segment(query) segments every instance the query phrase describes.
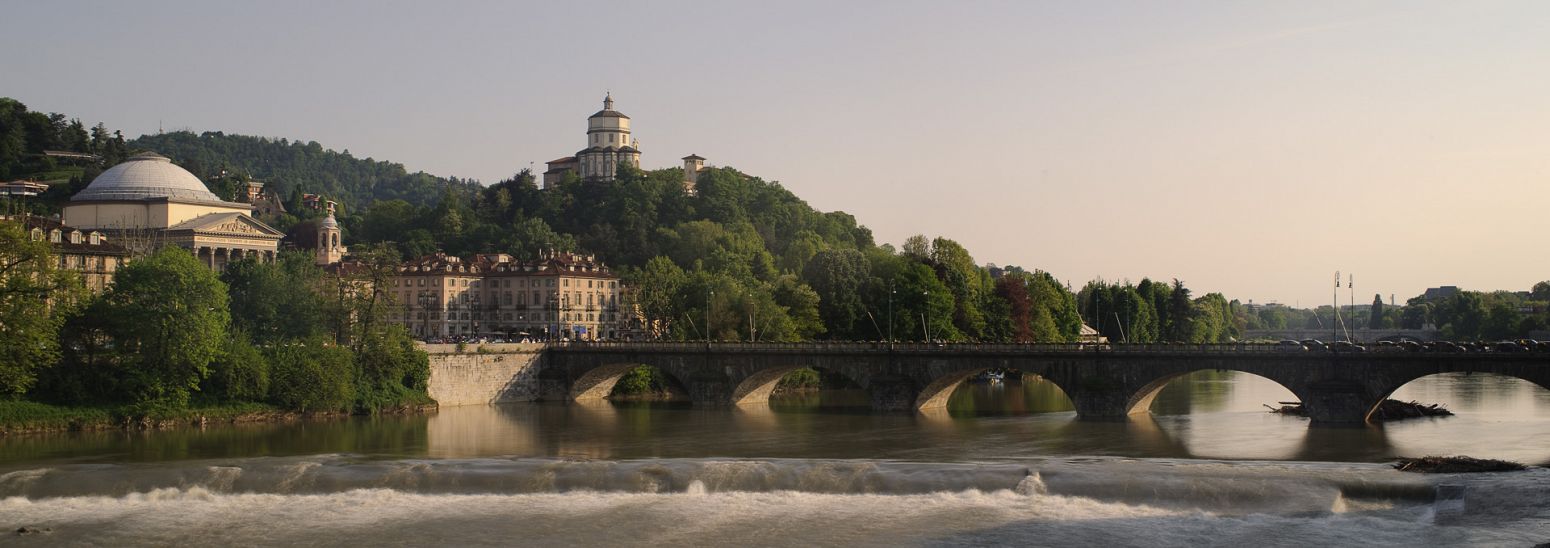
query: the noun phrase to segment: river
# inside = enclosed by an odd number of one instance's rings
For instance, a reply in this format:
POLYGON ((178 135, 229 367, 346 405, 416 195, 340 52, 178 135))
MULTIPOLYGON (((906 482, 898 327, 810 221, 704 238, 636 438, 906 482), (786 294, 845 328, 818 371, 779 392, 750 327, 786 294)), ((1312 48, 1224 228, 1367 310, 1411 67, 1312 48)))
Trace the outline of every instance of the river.
POLYGON ((1309 428, 1305 419, 1269 414, 1262 405, 1293 399, 1288 391, 1261 377, 1229 372, 1200 372, 1169 384, 1147 415, 1120 422, 1077 421, 1060 389, 1036 378, 962 386, 940 412, 919 415, 870 413, 864 393, 844 390, 776 397, 767 408, 703 409, 674 403, 524 404, 446 408, 434 414, 145 432, 79 432, 0 438, 0 527, 47 529, 44 533, 0 536, 0 545, 602 545, 1022 545, 1205 546, 1408 545, 1529 546, 1550 540, 1550 469, 1514 473, 1424 476, 1395 472, 1385 463, 1395 457, 1453 453, 1550 465, 1550 390, 1503 376, 1450 374, 1427 377, 1405 386, 1394 398, 1446 404, 1457 416, 1408 420, 1364 428, 1309 428))

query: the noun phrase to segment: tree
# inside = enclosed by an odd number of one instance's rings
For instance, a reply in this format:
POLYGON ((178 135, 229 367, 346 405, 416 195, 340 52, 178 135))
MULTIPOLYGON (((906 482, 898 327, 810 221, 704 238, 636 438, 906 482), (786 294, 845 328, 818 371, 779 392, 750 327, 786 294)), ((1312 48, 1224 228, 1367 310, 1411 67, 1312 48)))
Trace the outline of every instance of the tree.
POLYGON ((58 330, 67 310, 72 309, 82 290, 79 279, 73 273, 59 269, 48 242, 42 239, 33 240, 19 223, 0 221, 0 399, 20 396, 36 383, 38 371, 55 363, 60 357, 58 330))
POLYGON ((1381 294, 1375 294, 1370 313, 1369 324, 1369 328, 1374 330, 1383 328, 1384 306, 1381 294))
POLYGON ((862 299, 862 291, 870 276, 870 268, 865 256, 859 251, 852 249, 832 249, 818 252, 808 262, 803 272, 803 278, 819 298, 817 312, 833 338, 856 339, 872 339, 876 328, 865 316, 868 311, 862 299))
POLYGON ((669 331, 674 323, 683 313, 681 293, 687 280, 687 273, 670 259, 659 256, 648 261, 643 269, 626 271, 624 278, 625 284, 635 292, 635 299, 653 337, 661 337, 669 331))
POLYGON ((1550 301, 1550 281, 1542 281, 1535 284, 1532 288, 1530 299, 1537 301, 1550 301))
POLYGON ((132 400, 138 402, 157 401, 176 408, 187 405, 191 392, 197 389, 211 362, 219 353, 230 323, 227 289, 214 273, 183 249, 168 246, 145 258, 134 261, 117 271, 113 285, 87 314, 105 319, 105 334, 112 341, 123 386, 132 400))
POLYGON ((1168 323, 1166 327, 1166 337, 1168 341, 1179 342, 1190 342, 1194 337, 1193 330, 1194 326, 1193 322, 1196 311, 1190 298, 1190 293, 1181 280, 1175 279, 1167 297, 1168 323))
POLYGON ((249 335, 257 344, 267 345, 319 335, 323 329, 324 303, 320 297, 322 271, 315 265, 311 254, 300 252, 283 252, 277 261, 269 263, 247 258, 229 263, 220 277, 228 288, 233 327, 249 335))

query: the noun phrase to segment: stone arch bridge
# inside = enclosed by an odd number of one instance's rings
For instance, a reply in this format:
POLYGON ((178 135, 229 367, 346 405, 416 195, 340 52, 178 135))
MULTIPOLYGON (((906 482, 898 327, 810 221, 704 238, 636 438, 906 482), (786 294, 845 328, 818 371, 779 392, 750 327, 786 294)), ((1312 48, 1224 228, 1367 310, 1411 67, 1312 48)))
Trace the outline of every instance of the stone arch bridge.
POLYGON ((1418 353, 1399 351, 1352 353, 1279 351, 1272 345, 1231 344, 1219 345, 1138 344, 1126 345, 1047 344, 746 343, 576 343, 548 346, 538 381, 544 399, 592 400, 606 398, 622 375, 637 365, 652 365, 681 384, 696 405, 741 405, 766 403, 780 378, 799 367, 811 367, 842 375, 868 391, 876 410, 923 410, 945 406, 948 396, 960 383, 985 370, 998 369, 1040 376, 1060 387, 1072 401, 1080 419, 1114 419, 1147 412, 1154 397, 1170 380, 1201 370, 1233 370, 1261 376, 1284 386, 1300 400, 1314 425, 1363 424, 1380 402, 1408 382, 1429 375, 1452 372, 1494 373, 1519 378, 1550 389, 1550 352, 1488 353, 1418 353))

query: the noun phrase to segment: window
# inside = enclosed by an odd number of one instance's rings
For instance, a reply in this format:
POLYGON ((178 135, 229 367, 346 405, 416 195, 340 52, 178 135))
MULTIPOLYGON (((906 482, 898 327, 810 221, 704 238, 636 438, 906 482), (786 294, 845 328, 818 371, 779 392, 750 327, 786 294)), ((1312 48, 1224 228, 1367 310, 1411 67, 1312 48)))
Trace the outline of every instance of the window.
POLYGON ((94 232, 90 234, 89 241, 91 245, 100 245, 101 241, 101 234, 94 232))
POLYGON ((62 243, 62 234, 60 230, 56 229, 50 232, 50 241, 53 243, 62 243))
POLYGON ((569 287, 569 279, 566 279, 562 280, 562 286, 565 287, 569 287))

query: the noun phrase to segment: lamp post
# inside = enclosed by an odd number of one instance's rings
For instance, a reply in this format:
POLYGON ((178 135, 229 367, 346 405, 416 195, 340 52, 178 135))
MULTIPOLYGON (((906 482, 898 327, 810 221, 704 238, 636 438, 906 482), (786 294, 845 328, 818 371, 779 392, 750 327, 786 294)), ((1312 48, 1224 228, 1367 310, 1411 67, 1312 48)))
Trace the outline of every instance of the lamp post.
POLYGON ((711 340, 712 306, 714 295, 714 290, 707 290, 706 315, 706 332, 705 332, 707 348, 708 348, 711 340))
POLYGON ((894 341, 893 330, 893 299, 895 292, 892 281, 890 280, 888 296, 888 324, 889 322, 888 338, 891 348, 894 341))
MULTIPOLYGON (((756 311, 756 306, 752 306, 748 307, 749 313, 750 342, 756 342, 756 329, 755 325, 756 311)), ((751 293, 745 293, 744 295, 745 299, 752 300, 753 297, 751 293)))
POLYGON ((927 322, 927 313, 930 307, 929 295, 929 291, 923 291, 922 293, 924 300, 923 307, 924 309, 921 314, 922 322, 923 334, 925 338, 925 342, 929 343, 931 339, 929 335, 929 325, 927 322))

